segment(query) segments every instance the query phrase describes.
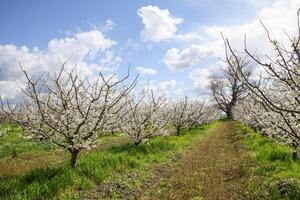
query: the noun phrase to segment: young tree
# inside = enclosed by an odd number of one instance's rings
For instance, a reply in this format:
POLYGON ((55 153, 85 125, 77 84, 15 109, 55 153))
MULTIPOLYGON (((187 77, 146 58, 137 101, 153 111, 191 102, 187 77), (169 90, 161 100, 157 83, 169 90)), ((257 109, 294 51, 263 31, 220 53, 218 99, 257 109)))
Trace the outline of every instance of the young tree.
POLYGON ((204 109, 205 112, 204 113, 199 119, 198 121, 198 125, 208 124, 213 122, 218 119, 219 119, 221 114, 220 111, 216 105, 212 104, 213 105, 206 105, 204 109))
POLYGON ((193 129, 191 128, 196 127, 201 124, 201 120, 202 118, 205 114, 205 109, 206 107, 204 103, 197 101, 192 101, 188 103, 187 110, 187 125, 189 129, 193 129))
POLYGON ((175 130, 175 135, 180 135, 181 133, 182 128, 187 128, 191 129, 192 127, 196 127, 205 124, 210 123, 215 120, 219 118, 220 114, 219 110, 213 105, 205 105, 203 102, 199 101, 189 101, 187 97, 183 98, 185 99, 179 101, 173 102, 172 101, 170 105, 167 109, 170 114, 170 125, 172 125, 175 130))
MULTIPOLYGON (((0 137, 2 137, 8 134, 11 129, 10 127, 6 126, 1 126, 5 123, 10 121, 9 118, 9 116, 4 112, 0 109, 0 137)), ((16 109, 16 107, 12 107, 9 109, 14 110, 16 109)), ((0 98, 1 100, 1 95, 0 98)))
POLYGON ((98 77, 91 81, 88 76, 84 76, 75 69, 71 70, 66 70, 66 63, 62 63, 61 67, 58 73, 46 72, 37 77, 30 77, 26 71, 21 68, 27 80, 27 87, 23 90, 24 96, 24 100, 20 105, 19 114, 15 113, 1 100, 2 110, 9 115, 28 132, 33 137, 51 141, 60 147, 69 151, 71 155, 71 164, 72 168, 76 167, 78 153, 83 149, 87 149, 96 144, 100 137, 108 132, 111 117, 118 115, 119 110, 115 108, 124 102, 123 100, 135 86, 137 77, 128 85, 124 85, 129 76, 129 72, 124 78, 114 82, 114 75, 107 78, 100 72, 98 77))
POLYGON ((121 130, 127 135, 128 135, 135 145, 139 144, 143 141, 147 141, 153 137, 162 133, 167 130, 164 129, 168 122, 168 114, 163 108, 165 105, 165 97, 161 96, 156 97, 153 92, 153 91, 148 89, 144 89, 136 96, 132 95, 127 98, 125 109, 125 114, 121 121, 121 130))
POLYGON ((187 116, 188 102, 188 98, 186 97, 182 100, 175 102, 171 102, 170 111, 169 111, 171 114, 170 120, 170 124, 174 127, 176 136, 181 134, 181 129, 186 126, 188 120, 187 116))

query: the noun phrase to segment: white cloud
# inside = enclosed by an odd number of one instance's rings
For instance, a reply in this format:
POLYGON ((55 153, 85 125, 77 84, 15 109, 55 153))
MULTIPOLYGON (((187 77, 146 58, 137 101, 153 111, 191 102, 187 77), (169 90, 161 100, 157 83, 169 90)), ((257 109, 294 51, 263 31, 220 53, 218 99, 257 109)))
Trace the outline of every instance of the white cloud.
MULTIPOLYGON (((268 40, 266 32, 259 21, 261 20, 268 30, 270 34, 271 38, 275 39, 281 43, 284 44, 287 49, 291 47, 289 39, 284 31, 288 33, 291 38, 297 35, 297 10, 300 6, 300 0, 278 0, 269 6, 261 9, 255 18, 245 23, 231 26, 216 26, 204 27, 203 30, 206 36, 206 40, 203 44, 206 48, 211 50, 216 57, 225 57, 224 42, 220 33, 222 32, 224 36, 228 38, 233 49, 235 49, 243 56, 245 56, 244 50, 244 36, 247 35, 247 49, 252 53, 260 57, 262 60, 266 59, 265 54, 272 58, 277 56, 273 47, 268 40)), ((255 63, 252 61, 251 66, 253 71, 252 76, 253 79, 258 79, 259 75, 267 75, 265 70, 264 70, 255 63)), ((194 81, 195 87, 200 87, 199 83, 194 81)))
POLYGON ((103 26, 103 31, 109 31, 113 30, 113 29, 116 25, 112 20, 108 19, 107 19, 104 28, 103 26))
POLYGON ((190 89, 191 91, 202 98, 207 98, 210 94, 210 83, 211 79, 215 77, 219 77, 223 75, 224 71, 227 67, 225 62, 219 60, 212 65, 211 65, 200 68, 195 69, 189 72, 188 77, 192 82, 192 86, 190 89))
POLYGON ((196 45, 191 45, 191 46, 182 50, 175 48, 168 49, 164 58, 164 63, 172 70, 179 70, 183 69, 199 64, 204 60, 210 55, 210 51, 209 51, 204 47, 206 46, 196 45))
MULTIPOLYGON (((189 42, 188 38, 192 38, 200 35, 199 40, 201 45, 201 49, 206 51, 196 50, 191 51, 190 47, 182 50, 181 51, 175 48, 168 50, 165 57, 165 64, 172 69, 182 69, 199 63, 210 54, 206 52, 210 52, 212 56, 222 58, 225 56, 224 43, 221 36, 221 32, 229 39, 232 47, 240 52, 244 51, 244 35, 247 34, 247 46, 249 50, 263 58, 266 54, 271 56, 276 56, 274 53, 273 48, 268 41, 266 33, 259 21, 262 20, 264 24, 268 29, 272 38, 274 38, 286 45, 287 49, 290 47, 289 40, 283 30, 283 29, 292 37, 298 34, 297 31, 297 10, 300 6, 300 0, 277 0, 267 7, 261 8, 256 17, 241 24, 226 26, 212 26, 202 27, 200 33, 186 33, 191 37, 186 37, 189 42), (194 54, 190 52, 199 52, 194 54), (205 56, 200 56, 204 54, 205 56)), ((209 94, 209 88, 210 76, 213 75, 218 67, 218 61, 215 59, 216 67, 199 68, 190 72, 189 77, 193 81, 193 86, 192 90, 199 95, 204 96, 209 94)), ((260 68, 253 66, 254 73, 254 78, 261 72, 260 68)), ((185 36, 180 39, 184 40, 185 36)), ((198 45, 190 45, 193 46, 200 46, 198 45)))
POLYGON ((160 82, 157 83, 158 93, 160 93, 171 99, 180 99, 182 96, 187 94, 188 92, 189 94, 189 89, 185 84, 185 82, 179 82, 179 83, 175 80, 169 80, 160 82))
POLYGON ((91 31, 79 33, 71 37, 59 39, 54 39, 49 42, 48 45, 47 53, 58 56, 64 60, 69 58, 71 56, 72 61, 76 63, 84 59, 94 59, 98 52, 102 52, 116 44, 116 42, 105 37, 101 32, 96 30, 91 31))
POLYGON ((167 80, 169 81, 164 81, 159 83, 159 89, 165 92, 167 92, 175 88, 176 86, 176 80, 167 80))
POLYGON ((212 68, 203 68, 199 69, 196 69, 192 71, 189 73, 189 77, 192 81, 193 82, 193 86, 192 91, 200 95, 207 95, 209 91, 210 79, 210 78, 212 74, 212 68))
POLYGON ((221 32, 229 39, 233 48, 242 51, 244 48, 244 35, 247 35, 247 45, 250 50, 260 55, 270 54, 273 52, 272 47, 269 43, 267 39, 267 35, 260 23, 260 19, 268 29, 270 33, 272 38, 275 38, 279 41, 286 44, 288 43, 288 38, 284 33, 283 29, 292 36, 297 33, 297 18, 296 13, 300 6, 300 0, 277 0, 271 5, 267 7, 261 9, 256 18, 252 19, 245 23, 236 25, 228 26, 211 26, 203 28, 203 32, 207 35, 207 39, 206 44, 207 48, 212 49, 217 56, 224 57, 224 45, 220 33, 221 32))
POLYGON ((137 67, 136 69, 140 74, 145 75, 153 75, 157 73, 158 72, 154 69, 149 67, 137 67))
MULTIPOLYGON (((107 71, 111 72, 116 70, 116 69, 120 64, 122 62, 122 58, 114 54, 116 53, 112 50, 107 50, 104 54, 103 58, 100 61, 100 67, 102 71, 107 71)), ((97 64, 96 66, 98 66, 97 64)))
MULTIPOLYGON (((100 24, 89 20, 86 22, 90 24, 92 30, 97 30, 103 33, 105 33, 109 32, 114 29, 116 25, 115 22, 110 19, 107 19, 105 22, 105 24, 101 23, 100 24)), ((69 35, 71 33, 73 32, 71 31, 66 32, 68 33, 70 33, 66 35, 69 35)), ((80 30, 79 28, 79 32, 83 32, 80 30)))
POLYGON ((85 75, 93 76, 95 71, 106 69, 107 71, 117 65, 121 62, 121 58, 115 55, 114 54, 112 48, 116 43, 116 42, 104 36, 100 31, 94 30, 91 31, 78 33, 70 37, 59 39, 54 39, 48 42, 48 47, 44 50, 40 50, 36 47, 30 49, 24 46, 18 47, 12 44, 0 45, 0 67, 1 71, 0 76, 0 85, 1 95, 15 96, 19 91, 15 89, 17 88, 16 83, 24 79, 24 77, 18 65, 19 60, 23 68, 31 74, 42 72, 40 71, 54 70, 58 68, 60 64, 59 60, 64 61, 70 58, 68 66, 72 67, 72 66, 77 65, 78 71, 85 75), (4 85, 8 86, 3 89, 4 85))
POLYGON ((141 81, 140 84, 142 84, 142 88, 145 88, 150 89, 156 93, 158 95, 163 95, 172 99, 181 97, 183 92, 185 88, 183 85, 184 84, 178 84, 176 80, 169 80, 161 81, 153 80, 149 80, 147 81, 141 81))
POLYGON ((196 32, 188 32, 184 34, 178 34, 174 35, 174 39, 175 39, 186 42, 191 42, 195 41, 195 42, 199 41, 203 41, 205 38, 200 34, 196 32))
POLYGON ((168 9, 160 9, 159 7, 150 5, 145 7, 140 8, 137 13, 142 19, 144 25, 144 29, 142 30, 141 35, 144 41, 148 41, 157 42, 168 39, 176 40, 185 42, 200 41, 204 39, 199 33, 195 32, 189 32, 177 34, 177 25, 183 23, 184 19, 177 17, 171 15, 168 9))
POLYGON ((176 26, 184 21, 182 18, 176 17, 171 15, 168 9, 160 9, 160 8, 156 6, 149 5, 144 7, 143 7, 138 10, 137 13, 142 19, 143 25, 144 23, 144 28, 141 33, 142 38, 146 41, 158 42, 162 40, 168 39, 173 37, 177 30, 176 26))
POLYGON ((19 80, 13 81, 7 80, 9 81, 3 80, 5 81, 0 81, 0 88, 1 94, 0 92, 1 97, 5 99, 6 98, 12 99, 16 99, 18 97, 20 89, 25 89, 25 85, 19 80))
POLYGON ((133 38, 128 38, 124 45, 124 48, 127 49, 135 51, 138 51, 140 48, 140 44, 132 39, 133 38))

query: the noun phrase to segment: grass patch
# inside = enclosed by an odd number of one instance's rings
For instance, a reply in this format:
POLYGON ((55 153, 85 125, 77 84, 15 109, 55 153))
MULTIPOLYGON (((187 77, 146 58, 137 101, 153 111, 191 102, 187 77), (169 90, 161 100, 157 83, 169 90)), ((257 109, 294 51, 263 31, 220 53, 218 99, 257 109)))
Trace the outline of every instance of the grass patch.
POLYGON ((4 128, 9 128, 9 131, 7 135, 1 138, 0 139, 0 160, 13 157, 14 158, 27 153, 34 153, 51 150, 55 148, 55 145, 46 142, 44 143, 37 142, 33 140, 28 140, 21 137, 20 134, 23 130, 18 126, 13 124, 5 124, 0 127, 1 129, 4 128))
POLYGON ((254 174, 261 179, 259 183, 257 182, 252 185, 252 195, 251 199, 281 199, 291 200, 294 199, 300 199, 300 161, 293 161, 292 158, 291 149, 287 146, 285 146, 275 142, 268 138, 263 136, 244 125, 237 123, 235 124, 237 132, 238 131, 243 135, 244 135, 243 139, 246 145, 251 151, 256 160, 257 164, 253 170, 254 174))
POLYGON ((3 178, 0 182, 0 199, 10 200, 11 199, 50 199, 54 198, 65 199, 76 199, 80 193, 79 191, 83 191, 91 189, 96 184, 102 182, 110 177, 115 173, 123 173, 134 170, 140 169, 147 164, 161 162, 171 157, 174 153, 179 151, 194 141, 194 139, 205 133, 208 128, 213 125, 207 125, 197 129, 185 130, 183 134, 179 136, 159 137, 155 138, 148 143, 137 146, 130 144, 123 144, 100 151, 94 151, 79 157, 78 167, 76 171, 69 168, 69 163, 65 163, 57 167, 36 169, 22 175, 18 176, 3 178))

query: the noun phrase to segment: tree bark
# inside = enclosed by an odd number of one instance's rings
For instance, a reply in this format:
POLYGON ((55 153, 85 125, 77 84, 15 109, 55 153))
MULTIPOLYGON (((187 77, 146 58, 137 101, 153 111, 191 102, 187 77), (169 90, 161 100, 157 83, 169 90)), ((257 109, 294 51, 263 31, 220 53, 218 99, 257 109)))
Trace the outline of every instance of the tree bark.
POLYGON ((72 149, 71 151, 70 149, 71 155, 71 167, 74 169, 76 169, 77 165, 77 159, 79 151, 78 149, 72 149))
POLYGON ((182 127, 178 126, 177 126, 176 130, 176 134, 177 136, 180 135, 180 128, 182 127))
POLYGON ((233 117, 232 108, 229 108, 226 113, 227 119, 229 120, 233 120, 233 117))
POLYGON ((295 162, 298 158, 298 152, 297 151, 293 151, 292 154, 292 158, 295 162))
POLYGON ((294 144, 293 143, 292 157, 293 161, 299 160, 298 159, 298 146, 294 144))

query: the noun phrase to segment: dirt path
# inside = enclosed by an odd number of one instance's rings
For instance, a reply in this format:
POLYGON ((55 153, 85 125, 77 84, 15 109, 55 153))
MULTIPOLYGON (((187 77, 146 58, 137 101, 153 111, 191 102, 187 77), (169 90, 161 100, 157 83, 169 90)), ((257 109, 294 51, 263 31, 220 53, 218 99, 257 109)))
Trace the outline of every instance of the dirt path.
POLYGON ((252 164, 252 160, 244 147, 243 143, 239 137, 235 132, 233 122, 221 122, 214 127, 210 129, 207 133, 177 157, 167 163, 149 166, 141 172, 125 175, 118 178, 119 182, 114 182, 105 183, 97 188, 93 196, 85 199, 113 199, 136 200, 202 200, 228 200, 232 199, 241 200, 247 198, 248 182, 251 178, 250 173, 250 168, 252 164), (125 187, 121 184, 124 182, 132 187, 125 187))
POLYGON ((235 133, 232 122, 222 122, 215 128, 211 130, 206 136, 196 143, 194 147, 186 152, 178 162, 171 167, 160 169, 160 176, 163 177, 160 181, 166 183, 167 186, 161 187, 161 184, 155 188, 146 196, 142 199, 198 199, 213 200, 246 199, 247 184, 250 177, 250 172, 251 160, 247 154, 242 141, 235 133))

